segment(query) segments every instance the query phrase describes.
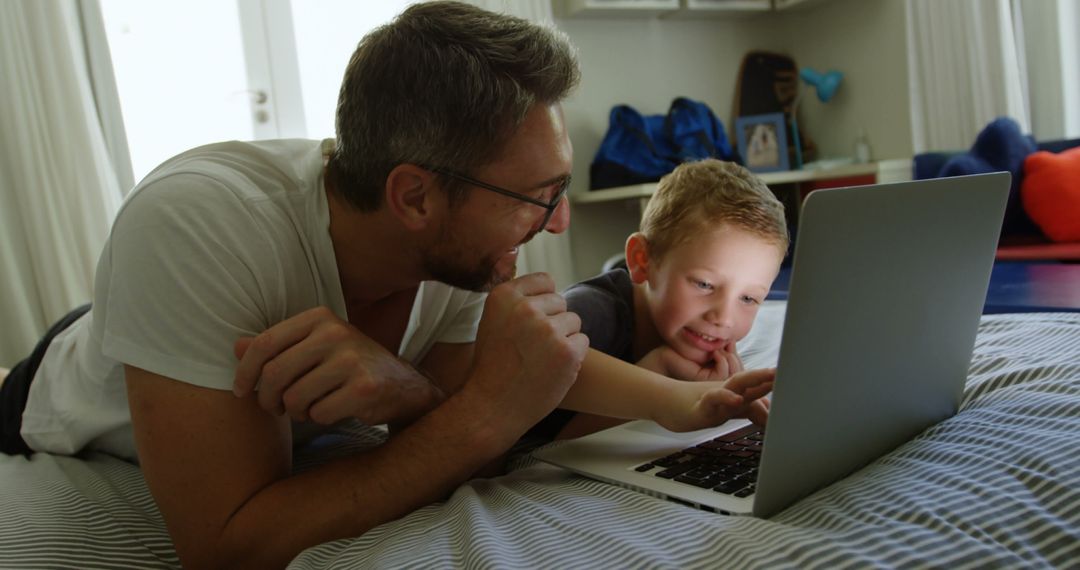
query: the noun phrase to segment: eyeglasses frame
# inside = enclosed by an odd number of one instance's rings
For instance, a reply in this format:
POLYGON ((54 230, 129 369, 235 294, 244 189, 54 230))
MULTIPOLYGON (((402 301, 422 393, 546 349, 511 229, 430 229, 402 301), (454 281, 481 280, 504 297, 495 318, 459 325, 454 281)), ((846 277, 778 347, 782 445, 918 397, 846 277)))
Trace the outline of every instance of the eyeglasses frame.
POLYGON ((546 213, 540 225, 541 229, 545 228, 568 190, 571 182, 571 176, 566 176, 551 202, 547 203, 498 186, 483 182, 447 169, 434 167, 426 167, 429 171, 440 174, 464 183, 544 208, 546 213))

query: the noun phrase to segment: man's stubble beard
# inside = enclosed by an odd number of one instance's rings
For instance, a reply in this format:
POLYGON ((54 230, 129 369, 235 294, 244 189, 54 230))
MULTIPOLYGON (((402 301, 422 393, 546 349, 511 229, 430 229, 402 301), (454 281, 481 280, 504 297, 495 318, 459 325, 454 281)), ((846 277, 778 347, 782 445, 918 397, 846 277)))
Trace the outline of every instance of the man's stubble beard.
MULTIPOLYGON (((440 230, 438 238, 424 255, 424 270, 435 280, 462 289, 478 292, 487 292, 496 286, 513 278, 516 273, 516 263, 509 276, 502 276, 497 274, 496 268, 500 255, 484 257, 470 266, 469 254, 451 229, 452 222, 445 222, 440 230)), ((521 243, 529 242, 537 232, 531 232, 521 243)))

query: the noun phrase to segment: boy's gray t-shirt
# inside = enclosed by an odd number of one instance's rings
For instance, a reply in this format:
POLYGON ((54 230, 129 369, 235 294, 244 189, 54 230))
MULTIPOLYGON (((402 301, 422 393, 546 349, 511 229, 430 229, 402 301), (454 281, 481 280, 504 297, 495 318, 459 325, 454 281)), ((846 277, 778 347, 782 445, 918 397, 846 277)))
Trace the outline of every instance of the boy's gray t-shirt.
MULTIPOLYGON (((634 325, 633 286, 628 272, 623 269, 614 269, 582 282, 571 286, 563 293, 569 310, 578 314, 582 322, 581 330, 589 339, 589 347, 624 361, 633 363, 633 339, 634 325)), ((553 439, 573 416, 574 412, 568 410, 556 409, 530 430, 529 435, 549 440, 553 439)))
POLYGON ((582 322, 581 330, 590 340, 589 346, 601 352, 628 362, 634 362, 632 345, 634 326, 634 306, 632 281, 626 269, 617 268, 572 286, 563 293, 569 310, 578 314, 582 322))

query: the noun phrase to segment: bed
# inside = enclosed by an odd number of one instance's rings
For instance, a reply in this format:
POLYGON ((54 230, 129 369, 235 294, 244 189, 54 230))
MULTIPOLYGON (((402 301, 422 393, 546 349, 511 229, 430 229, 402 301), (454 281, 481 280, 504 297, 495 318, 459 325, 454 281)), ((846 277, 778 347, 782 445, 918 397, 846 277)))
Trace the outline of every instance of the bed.
MULTIPOLYGON (((444 502, 431 505, 360 536, 309 548, 289 565, 296 569, 372 567, 579 568, 831 568, 902 567, 988 568, 1080 568, 1080 313, 987 314, 982 319, 960 412, 846 478, 823 489, 768 520, 717 515, 581 477, 537 461, 520 447, 506 476, 465 483, 444 502)), ((76 458, 37 454, 28 459, 0 455, 0 568, 177 568, 179 564, 160 517, 136 467, 107 455, 91 453, 76 458)), ((380 428, 353 425, 318 440, 298 453, 297 470, 341 454, 360 452, 385 440, 380 428)), ((776 359, 785 303, 769 301, 740 349, 748 366, 772 365, 776 359)))

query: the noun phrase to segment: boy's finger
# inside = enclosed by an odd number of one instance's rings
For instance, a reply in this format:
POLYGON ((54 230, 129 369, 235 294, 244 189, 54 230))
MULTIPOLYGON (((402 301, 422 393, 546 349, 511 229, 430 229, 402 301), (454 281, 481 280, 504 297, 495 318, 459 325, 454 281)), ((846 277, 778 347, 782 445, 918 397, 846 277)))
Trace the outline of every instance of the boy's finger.
POLYGON ((769 394, 773 389, 774 383, 770 382, 747 388, 740 393, 746 401, 752 401, 763 397, 769 394))
POLYGON ((740 407, 743 403, 743 398, 738 394, 725 388, 718 388, 707 391, 702 397, 702 402, 709 406, 711 410, 720 409, 728 409, 740 407))
POLYGON ((751 402, 747 409, 746 417, 755 424, 761 426, 765 426, 768 418, 768 400, 762 399, 751 402))
POLYGON ((724 350, 719 350, 714 353, 714 361, 718 369, 722 368, 726 369, 729 368, 729 362, 728 355, 724 350))
MULTIPOLYGON (((719 379, 723 380, 738 373, 744 371, 741 362, 736 354, 729 351, 726 346, 725 349, 715 351, 713 356, 717 371, 720 376, 719 379)), ((734 346, 729 344, 728 346, 734 346)))
POLYGON ((725 387, 738 393, 742 393, 750 388, 766 384, 771 384, 775 378, 776 368, 767 368, 741 372, 732 376, 726 382, 725 387))
POLYGON ((736 352, 728 352, 729 364, 730 375, 731 373, 733 375, 744 371, 744 368, 740 358, 736 352))
POLYGON ((743 371, 744 369, 740 358, 737 351, 737 345, 735 340, 730 340, 724 347, 723 351, 729 362, 729 368, 732 375, 743 371))

